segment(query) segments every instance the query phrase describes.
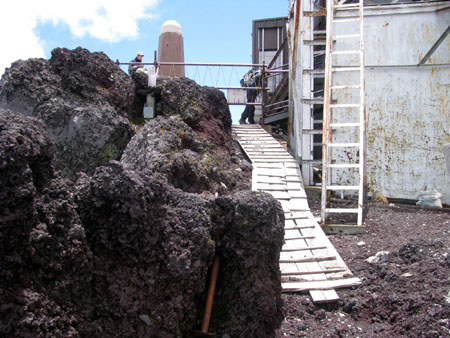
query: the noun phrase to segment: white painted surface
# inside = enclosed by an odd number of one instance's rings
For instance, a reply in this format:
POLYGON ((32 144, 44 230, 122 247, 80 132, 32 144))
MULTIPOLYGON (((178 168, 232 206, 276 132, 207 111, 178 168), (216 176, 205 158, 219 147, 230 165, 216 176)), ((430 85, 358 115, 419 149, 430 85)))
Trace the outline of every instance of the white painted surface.
MULTIPOLYGON (((450 141, 450 66, 435 66, 415 67, 450 24, 450 10, 435 11, 448 5, 448 2, 426 4, 378 7, 365 10, 364 27, 365 32, 367 145, 367 174, 369 190, 382 192, 386 197, 397 198, 418 199, 421 190, 435 188, 443 194, 442 202, 450 205, 450 175, 447 171, 444 156, 444 145, 450 141)), ((426 64, 450 64, 450 37, 448 35, 426 64)), ((350 103, 358 99, 350 90, 337 98, 339 103, 350 103)), ((353 83, 351 76, 341 74, 334 79, 343 83, 353 83)), ((298 101, 301 85, 297 79, 293 78, 295 92, 294 99, 298 101)), ((352 143, 357 133, 348 133, 343 137, 352 143)), ((351 153, 335 154, 336 158, 353 157, 351 153)), ((344 175, 334 179, 350 181, 356 179, 344 175)), ((340 116, 340 122, 350 122, 351 116, 340 116)), ((340 114, 336 110, 335 117, 340 114)))
POLYGON ((161 28, 161 34, 166 33, 175 33, 181 35, 182 35, 181 25, 176 21, 174 20, 166 20, 168 21, 164 22, 161 28))

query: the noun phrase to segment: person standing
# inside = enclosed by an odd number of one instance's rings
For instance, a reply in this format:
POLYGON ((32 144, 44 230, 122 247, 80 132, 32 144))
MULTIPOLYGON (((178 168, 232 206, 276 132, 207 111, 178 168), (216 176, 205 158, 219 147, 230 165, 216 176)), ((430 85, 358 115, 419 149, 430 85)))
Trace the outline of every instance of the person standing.
MULTIPOLYGON (((255 105, 251 103, 255 103, 258 93, 257 89, 252 88, 247 90, 247 103, 239 121, 240 124, 246 124, 247 119, 249 124, 255 124, 254 117, 255 109, 255 105)), ((260 85, 261 79, 261 72, 255 68, 253 68, 248 72, 246 73, 241 81, 241 87, 256 87, 260 85)))
MULTIPOLYGON (((139 68, 143 68, 145 67, 141 64, 130 64, 128 68, 128 72, 131 77, 139 68)), ((130 61, 130 63, 142 63, 142 58, 143 60, 144 55, 142 52, 138 52, 136 56, 133 60, 130 61)))

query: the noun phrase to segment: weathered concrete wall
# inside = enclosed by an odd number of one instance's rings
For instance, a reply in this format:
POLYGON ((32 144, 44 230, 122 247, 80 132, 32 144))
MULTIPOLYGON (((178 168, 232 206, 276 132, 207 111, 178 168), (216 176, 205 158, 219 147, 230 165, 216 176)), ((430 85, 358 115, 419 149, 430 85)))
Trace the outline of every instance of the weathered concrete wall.
MULTIPOLYGON (((450 37, 446 38, 424 66, 416 66, 446 29, 450 21, 450 11, 441 9, 449 5, 447 1, 428 4, 366 7, 364 15, 365 71, 367 131, 367 175, 370 191, 380 191, 387 197, 418 199, 421 190, 435 188, 443 193, 442 202, 450 205, 450 175, 446 170, 444 155, 444 144, 450 143, 450 37)), ((293 57, 293 52, 298 53, 301 47, 297 44, 290 52, 292 67, 298 71, 291 74, 295 113, 291 146, 297 156, 301 156, 301 149, 295 126, 295 121, 300 119, 301 109, 296 103, 301 95, 300 67, 297 60, 293 57)), ((355 103, 359 101, 356 91, 341 91, 339 95, 333 94, 338 103, 355 103)), ((351 84, 359 82, 353 75, 343 73, 334 79, 342 84, 351 84)), ((352 118, 347 113, 335 111, 333 116, 340 117, 340 122, 349 122, 352 118)), ((338 172, 334 179, 350 181, 356 179, 338 172)), ((352 131, 343 137, 349 142, 354 142, 358 134, 352 131)), ((291 35, 295 32, 295 17, 291 15, 290 28, 291 35)), ((339 49, 355 50, 354 45, 335 45, 339 49)), ((334 156, 349 159, 355 154, 347 153, 334 156)), ((351 65, 356 60, 349 58, 341 62, 351 65)), ((338 34, 355 33, 341 29, 338 34)), ((291 46, 294 47, 294 37, 291 37, 291 46)), ((344 16, 350 13, 339 13, 344 16)))
POLYGON ((449 25, 450 19, 450 11, 437 11, 443 4, 408 6, 390 10, 365 10, 366 82, 367 143, 367 170, 368 182, 373 191, 382 191, 385 196, 401 198, 417 199, 421 189, 434 188, 443 193, 442 202, 450 204, 450 175, 446 170, 443 145, 450 142, 450 55, 450 40, 448 36, 434 53, 426 64, 447 64, 447 66, 401 67, 369 67, 373 65, 417 65, 449 25))

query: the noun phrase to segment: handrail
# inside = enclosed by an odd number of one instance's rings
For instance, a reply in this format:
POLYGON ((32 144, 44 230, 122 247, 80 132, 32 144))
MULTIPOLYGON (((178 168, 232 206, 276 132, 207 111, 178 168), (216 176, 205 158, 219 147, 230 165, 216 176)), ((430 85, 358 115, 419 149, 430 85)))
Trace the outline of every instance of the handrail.
POLYGON ((280 47, 277 51, 277 53, 276 53, 267 67, 269 69, 270 69, 278 58, 281 53, 281 52, 284 48, 287 42, 287 37, 286 37, 280 47))
POLYGON ((175 65, 186 66, 227 66, 234 67, 232 66, 239 67, 261 67, 261 68, 265 65, 261 64, 243 64, 221 63, 195 63, 175 62, 115 62, 119 65, 131 65, 129 64, 136 65, 134 64, 143 65, 172 65, 177 66, 175 65))

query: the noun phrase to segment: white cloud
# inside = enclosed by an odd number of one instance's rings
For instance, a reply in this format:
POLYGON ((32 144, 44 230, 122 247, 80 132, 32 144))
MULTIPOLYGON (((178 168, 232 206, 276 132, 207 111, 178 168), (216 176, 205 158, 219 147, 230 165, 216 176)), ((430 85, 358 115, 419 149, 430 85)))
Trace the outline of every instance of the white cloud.
POLYGON ((7 1, 1 5, 0 18, 0 45, 2 49, 0 56, 0 74, 15 60, 33 57, 44 57, 43 40, 33 32, 38 24, 51 23, 55 25, 59 23, 67 24, 72 34, 76 37, 81 38, 88 35, 94 38, 110 42, 116 42, 124 38, 136 37, 138 33, 137 20, 154 17, 151 10, 155 10, 158 0, 59 0, 24 0, 20 1, 7 1))

